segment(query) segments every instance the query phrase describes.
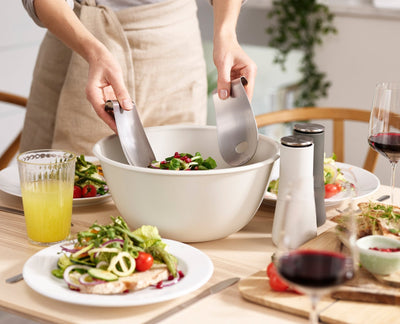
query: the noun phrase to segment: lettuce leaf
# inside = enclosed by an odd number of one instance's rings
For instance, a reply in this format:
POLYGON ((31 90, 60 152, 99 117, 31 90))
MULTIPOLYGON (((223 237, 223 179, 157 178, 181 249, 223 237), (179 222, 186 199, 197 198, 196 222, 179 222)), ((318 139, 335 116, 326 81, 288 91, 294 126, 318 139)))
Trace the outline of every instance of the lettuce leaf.
POLYGON ((166 244, 162 242, 161 236, 159 234, 157 227, 156 227, 149 225, 144 225, 139 228, 133 231, 132 234, 141 239, 143 241, 139 244, 144 249, 155 245, 159 246, 163 249, 166 245, 166 244))

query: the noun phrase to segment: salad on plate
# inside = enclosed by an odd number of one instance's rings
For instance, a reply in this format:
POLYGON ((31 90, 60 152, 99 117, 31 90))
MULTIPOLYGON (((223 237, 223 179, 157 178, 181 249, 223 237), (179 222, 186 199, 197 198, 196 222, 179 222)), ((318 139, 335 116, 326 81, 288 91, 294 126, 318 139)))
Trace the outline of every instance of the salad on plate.
POLYGON ((78 232, 76 240, 68 244, 62 245, 56 268, 52 270, 52 275, 58 278, 62 278, 70 289, 81 293, 107 295, 125 293, 140 290, 152 286, 156 288, 161 288, 175 284, 185 275, 177 269, 178 262, 176 257, 167 251, 167 244, 163 242, 156 227, 145 225, 131 232, 123 217, 112 217, 112 223, 108 225, 100 225, 95 223, 86 231, 78 232))
POLYGON ((84 154, 76 157, 75 169, 74 190, 73 198, 83 198, 98 197, 106 195, 109 191, 108 187, 103 174, 101 166, 86 160, 84 154))
MULTIPOLYGON (((324 177, 325 195, 325 199, 330 198, 338 194, 343 191, 345 187, 344 184, 350 182, 346 179, 342 170, 337 166, 336 161, 336 155, 332 153, 332 157, 324 157, 324 177)), ((271 180, 267 188, 267 191, 276 195, 277 195, 279 186, 279 179, 271 180)))
POLYGON ((334 154, 330 157, 324 157, 324 175, 325 195, 325 199, 330 198, 334 196, 343 191, 345 187, 344 184, 349 182, 345 177, 342 171, 336 164, 336 155, 334 154))

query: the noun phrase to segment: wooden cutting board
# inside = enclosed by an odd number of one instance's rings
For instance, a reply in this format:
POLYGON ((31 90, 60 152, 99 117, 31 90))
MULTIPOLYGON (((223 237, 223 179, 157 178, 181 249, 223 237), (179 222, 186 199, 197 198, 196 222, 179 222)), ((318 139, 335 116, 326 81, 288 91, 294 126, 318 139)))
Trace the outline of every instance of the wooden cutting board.
POLYGON ((354 279, 350 281, 331 294, 332 297, 336 299, 360 301, 396 305, 400 305, 400 289, 392 286, 394 282, 383 278, 390 278, 390 276, 381 276, 377 278, 364 269, 361 268, 354 279), (384 280, 386 280, 386 284, 384 280))
MULTIPOLYGON (((379 281, 364 269, 360 269, 356 277, 338 290, 331 296, 324 297, 318 305, 318 310, 320 318, 323 322, 336 324, 339 323, 400 323, 400 288, 392 287, 379 281)), ((308 297, 294 293, 286 292, 275 292, 270 289, 268 280, 265 270, 262 270, 249 277, 241 280, 239 284, 239 290, 243 298, 255 303, 303 317, 309 317, 310 302, 308 297)), ((313 240, 307 243, 307 247, 311 248, 316 245, 320 246, 335 244, 336 236, 332 230, 319 236, 313 240)))

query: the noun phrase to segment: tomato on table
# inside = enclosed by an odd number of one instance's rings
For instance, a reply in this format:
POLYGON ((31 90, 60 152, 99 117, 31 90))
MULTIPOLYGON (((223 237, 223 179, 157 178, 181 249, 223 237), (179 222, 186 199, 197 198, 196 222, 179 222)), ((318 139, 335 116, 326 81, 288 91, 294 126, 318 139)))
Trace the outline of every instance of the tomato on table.
POLYGON ((302 295, 303 294, 292 287, 291 287, 282 279, 281 278, 276 269, 275 265, 272 261, 268 266, 266 272, 269 279, 269 284, 272 290, 280 292, 284 292, 285 291, 294 293, 302 295))
POLYGON ((267 272, 267 277, 269 278, 276 272, 276 268, 273 262, 270 262, 267 267, 266 274, 267 272))
POLYGON ((272 290, 277 291, 287 291, 289 287, 280 277, 273 262, 271 262, 268 266, 266 271, 269 278, 269 283, 272 290))
POLYGON ((331 183, 333 184, 326 184, 325 187, 325 199, 327 198, 331 198, 333 196, 337 194, 341 191, 341 185, 336 183, 331 183))
POLYGON ((96 186, 88 184, 90 185, 85 185, 82 189, 82 196, 85 197, 95 197, 97 193, 97 191, 96 186))
POLYGON ((137 258, 135 259, 136 263, 136 270, 141 272, 144 271, 145 271, 151 268, 153 264, 153 258, 151 254, 144 252, 139 252, 139 254, 137 258))

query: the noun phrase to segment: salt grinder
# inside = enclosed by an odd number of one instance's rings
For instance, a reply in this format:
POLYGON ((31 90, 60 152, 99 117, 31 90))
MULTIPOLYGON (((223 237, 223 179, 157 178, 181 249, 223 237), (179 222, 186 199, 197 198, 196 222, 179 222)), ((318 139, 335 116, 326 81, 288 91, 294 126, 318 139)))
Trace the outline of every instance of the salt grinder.
POLYGON ((325 200, 324 175, 324 133, 325 129, 322 125, 310 123, 303 123, 299 124, 295 124, 293 129, 294 131, 294 135, 301 135, 313 138, 314 148, 313 170, 314 182, 314 190, 316 211, 317 223, 318 227, 324 224, 326 220, 325 200))
POLYGON ((310 239, 316 236, 317 232, 315 205, 314 199, 313 168, 314 145, 311 138, 303 136, 287 136, 281 138, 280 149, 280 157, 279 186, 272 230, 272 240, 275 245, 278 245, 280 232, 283 222, 285 222, 285 228, 291 232, 291 239, 294 248, 298 247, 310 239), (293 222, 289 220, 301 218, 301 222, 293 222), (295 224, 301 223, 300 227, 295 224))

